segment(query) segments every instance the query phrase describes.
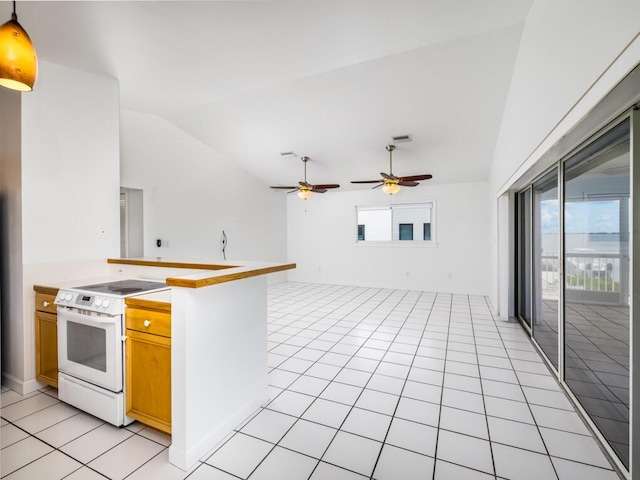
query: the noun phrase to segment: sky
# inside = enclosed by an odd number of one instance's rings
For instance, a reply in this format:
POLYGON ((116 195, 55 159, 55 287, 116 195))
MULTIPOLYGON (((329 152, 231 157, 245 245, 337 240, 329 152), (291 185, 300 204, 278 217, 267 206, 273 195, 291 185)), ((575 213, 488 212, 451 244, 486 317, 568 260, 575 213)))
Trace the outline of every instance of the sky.
MULTIPOLYGON (((573 233, 619 233, 619 202, 614 200, 598 201, 570 202, 565 205, 565 232, 570 234, 573 233)), ((541 202, 541 212, 542 234, 558 233, 558 200, 547 200, 541 202)))

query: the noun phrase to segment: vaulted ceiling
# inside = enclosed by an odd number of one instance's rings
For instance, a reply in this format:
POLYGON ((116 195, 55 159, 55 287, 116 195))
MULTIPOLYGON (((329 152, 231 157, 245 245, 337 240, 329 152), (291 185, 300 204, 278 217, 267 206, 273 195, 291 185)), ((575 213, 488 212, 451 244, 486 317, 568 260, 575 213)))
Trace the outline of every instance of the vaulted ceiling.
MULTIPOLYGON (((394 173, 401 175, 433 173, 432 184, 487 180, 525 19, 533 0, 326 0, 254 1, 232 0, 226 1, 56 2, 17 2, 18 19, 30 34, 41 60, 115 77, 120 83, 122 108, 161 116, 270 185, 294 183, 302 179, 302 161, 280 157, 280 152, 293 151, 299 156, 309 156, 308 177, 312 183, 338 182, 347 188, 364 188, 350 185, 349 180, 377 179, 380 171, 388 172, 388 155, 384 148, 397 135, 410 134, 412 142, 399 144, 394 154, 394 173)), ((0 19, 10 18, 11 2, 1 2, 0 19)))

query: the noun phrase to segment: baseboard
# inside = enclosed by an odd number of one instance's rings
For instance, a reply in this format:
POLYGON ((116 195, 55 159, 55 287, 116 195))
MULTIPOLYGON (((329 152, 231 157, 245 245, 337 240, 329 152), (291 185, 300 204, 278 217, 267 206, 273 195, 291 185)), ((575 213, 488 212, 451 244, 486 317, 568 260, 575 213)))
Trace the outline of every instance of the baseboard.
POLYGON ((186 451, 177 447, 174 442, 169 448, 169 462, 182 470, 187 471, 207 454, 212 453, 215 448, 232 433, 234 428, 241 424, 267 402, 270 396, 270 389, 267 387, 258 395, 241 407, 214 430, 210 432, 196 444, 186 451))
POLYGON ((16 392, 22 395, 26 395, 33 392, 38 390, 46 386, 34 379, 26 381, 21 380, 12 375, 2 371, 2 385, 7 387, 16 392))

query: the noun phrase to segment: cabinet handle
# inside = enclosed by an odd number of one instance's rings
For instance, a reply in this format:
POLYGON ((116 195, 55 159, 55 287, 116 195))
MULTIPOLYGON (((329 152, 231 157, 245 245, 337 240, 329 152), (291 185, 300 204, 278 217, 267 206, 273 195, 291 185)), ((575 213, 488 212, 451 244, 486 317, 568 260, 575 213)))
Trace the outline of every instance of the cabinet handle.
POLYGON ((49 306, 51 304, 47 301, 43 301, 43 305, 45 308, 49 306))
POLYGON ((150 326, 151 322, 148 320, 144 320, 143 325, 144 323, 144 326, 148 328, 150 326))

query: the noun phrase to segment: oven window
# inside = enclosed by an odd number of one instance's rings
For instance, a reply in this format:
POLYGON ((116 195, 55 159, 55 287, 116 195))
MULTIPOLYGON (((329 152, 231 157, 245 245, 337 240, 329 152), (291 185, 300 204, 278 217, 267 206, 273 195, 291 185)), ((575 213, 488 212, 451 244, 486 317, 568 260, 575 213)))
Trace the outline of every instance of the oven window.
POLYGON ((69 321, 67 323, 67 357, 69 361, 103 372, 107 372, 106 365, 106 330, 69 321))

